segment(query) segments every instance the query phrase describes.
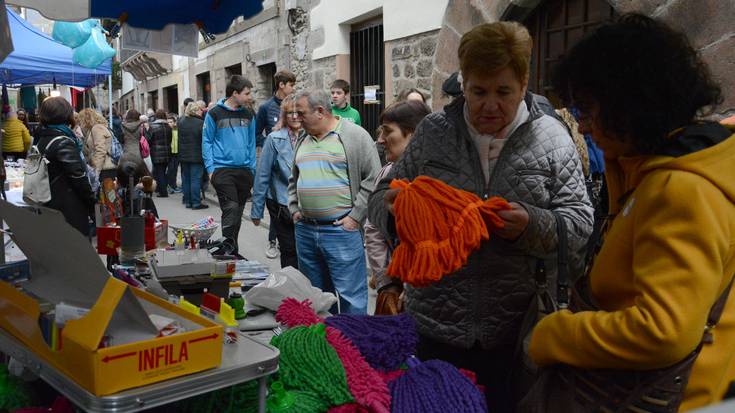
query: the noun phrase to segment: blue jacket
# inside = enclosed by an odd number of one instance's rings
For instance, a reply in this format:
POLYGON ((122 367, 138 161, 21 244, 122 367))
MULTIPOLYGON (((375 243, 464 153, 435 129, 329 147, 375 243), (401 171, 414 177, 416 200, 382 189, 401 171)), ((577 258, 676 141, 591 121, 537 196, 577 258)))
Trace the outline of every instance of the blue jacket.
POLYGON ((256 123, 250 110, 243 108, 233 110, 224 104, 225 99, 221 99, 215 107, 208 111, 204 122, 202 138, 202 154, 205 168, 209 174, 220 168, 247 168, 254 172, 256 163, 255 136, 256 123))
POLYGON ((278 98, 274 95, 260 106, 257 113, 256 122, 257 127, 255 132, 257 140, 256 145, 261 148, 264 144, 265 139, 272 131, 272 129, 278 121, 280 117, 281 108, 280 107, 282 100, 278 98))
POLYGON ((265 198, 273 200, 284 206, 288 206, 288 183, 292 170, 294 155, 294 150, 291 144, 287 128, 283 128, 269 134, 265 141, 254 180, 252 200, 251 219, 262 219, 264 210, 265 198))

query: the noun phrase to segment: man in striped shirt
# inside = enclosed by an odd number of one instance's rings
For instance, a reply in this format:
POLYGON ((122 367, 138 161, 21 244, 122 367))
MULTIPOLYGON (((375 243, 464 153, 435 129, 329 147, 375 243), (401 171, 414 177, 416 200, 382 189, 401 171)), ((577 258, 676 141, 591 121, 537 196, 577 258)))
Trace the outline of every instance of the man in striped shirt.
POLYGON ((296 95, 296 111, 308 135, 296 143, 292 177, 289 181, 289 208, 295 223, 295 232, 299 268, 311 281, 313 285, 325 291, 338 292, 340 299, 340 311, 344 313, 366 314, 367 309, 367 279, 365 255, 361 230, 367 211, 367 199, 373 189, 375 177, 380 169, 380 162, 370 135, 359 126, 331 114, 331 97, 324 91, 311 92, 305 91, 296 95))

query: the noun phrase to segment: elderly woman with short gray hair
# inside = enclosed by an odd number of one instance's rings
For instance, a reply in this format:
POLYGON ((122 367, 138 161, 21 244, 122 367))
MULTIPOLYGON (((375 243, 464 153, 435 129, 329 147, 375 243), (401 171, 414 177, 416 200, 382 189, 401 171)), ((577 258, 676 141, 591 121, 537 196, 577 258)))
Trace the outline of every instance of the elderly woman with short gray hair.
MULTIPOLYGON (((510 202, 512 210, 498 212, 505 224, 472 254, 464 268, 423 289, 407 287, 405 309, 415 318, 420 338, 418 356, 422 359, 442 359, 476 372, 479 383, 486 386, 489 410, 493 412, 513 412, 513 402, 507 379, 513 367, 515 345, 523 317, 536 290, 534 274, 543 267, 550 280, 555 278, 558 244, 556 215, 565 221, 570 259, 578 266, 582 260, 582 251, 591 232, 593 218, 578 154, 565 126, 542 112, 528 90, 532 40, 526 28, 516 22, 498 22, 477 26, 462 37, 458 52, 464 92, 440 112, 430 114, 418 125, 411 142, 387 178, 380 182, 369 201, 369 220, 389 239, 396 239, 391 208, 398 191, 389 189, 390 180, 404 178, 412 180, 421 175, 432 177, 485 199, 499 195, 510 202)), ((548 288, 554 296, 557 289, 548 288)))

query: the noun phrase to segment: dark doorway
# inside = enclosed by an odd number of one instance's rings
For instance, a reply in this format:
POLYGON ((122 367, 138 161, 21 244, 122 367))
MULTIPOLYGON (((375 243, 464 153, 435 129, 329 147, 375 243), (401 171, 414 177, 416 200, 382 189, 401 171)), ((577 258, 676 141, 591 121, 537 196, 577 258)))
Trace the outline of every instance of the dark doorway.
POLYGON ((198 100, 202 100, 208 104, 210 103, 211 99, 211 89, 210 76, 209 72, 203 72, 203 73, 196 75, 197 87, 197 94, 198 100))
POLYGON ((171 86, 163 89, 166 100, 166 108, 167 113, 172 113, 177 114, 179 113, 178 102, 178 90, 177 86, 171 86))
POLYGON ((234 65, 226 67, 225 70, 226 79, 229 79, 231 76, 236 75, 242 75, 242 65, 238 63, 234 65))
POLYGON ((547 96, 557 107, 559 103, 553 92, 550 80, 554 65, 560 60, 569 49, 587 33, 598 27, 603 23, 612 19, 616 15, 613 8, 606 0, 549 0, 540 5, 534 12, 525 19, 524 23, 528 28, 534 42, 529 83, 529 89, 533 92, 547 96))
POLYGON ((350 67, 351 105, 360 113, 362 121, 362 127, 370 133, 373 139, 377 138, 375 134, 378 124, 380 114, 385 106, 385 79, 384 72, 385 68, 384 57, 383 26, 381 17, 362 24, 353 26, 350 36, 350 67), (365 86, 377 86, 376 102, 366 103, 365 98, 365 86))
POLYGON ((149 94, 150 108, 154 111, 155 111, 159 108, 158 103, 159 103, 159 99, 157 91, 150 91, 149 94))
POLYGON ((264 65, 258 66, 258 74, 259 78, 256 85, 257 90, 256 92, 257 96, 256 97, 259 102, 261 102, 266 99, 270 98, 277 88, 274 81, 274 76, 276 72, 276 63, 269 63, 264 65))

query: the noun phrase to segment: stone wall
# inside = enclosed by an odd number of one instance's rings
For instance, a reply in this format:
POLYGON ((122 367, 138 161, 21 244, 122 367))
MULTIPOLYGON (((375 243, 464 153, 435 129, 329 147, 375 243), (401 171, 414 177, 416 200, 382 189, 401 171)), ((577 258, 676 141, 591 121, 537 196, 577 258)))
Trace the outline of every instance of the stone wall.
POLYGON ((336 56, 333 56, 311 61, 311 82, 305 82, 304 87, 314 90, 323 90, 327 91, 334 80, 336 80, 337 66, 337 61, 336 56))
MULTIPOLYGON (((657 18, 686 33, 693 45, 698 49, 710 68, 714 77, 721 84, 725 100, 718 110, 720 114, 735 113, 735 27, 732 23, 732 19, 735 14, 735 0, 608 0, 618 13, 637 12, 657 18)), ((437 37, 437 51, 434 61, 434 70, 432 76, 432 106, 435 110, 441 108, 449 99, 441 93, 441 85, 448 76, 459 68, 456 55, 461 35, 476 25, 485 22, 498 21, 512 2, 508 0, 450 0, 445 16, 443 25, 437 37)))
POLYGON ((735 113, 735 26, 732 21, 735 16, 735 1, 728 0, 609 0, 619 13, 630 12, 638 12, 655 17, 686 33, 693 46, 699 50, 703 58, 708 64, 713 76, 721 85, 725 99, 718 112, 723 114, 730 113, 735 113))
POLYGON ((392 92, 394 100, 403 89, 417 88, 431 97, 432 83, 432 77, 434 66, 434 56, 436 52, 439 31, 438 30, 385 42, 385 58, 389 61, 387 66, 391 71, 392 92))
POLYGON ((288 51, 290 59, 290 69, 296 76, 296 86, 299 90, 306 87, 311 87, 313 80, 311 76, 311 50, 308 46, 310 29, 308 6, 307 8, 299 7, 289 12, 293 15, 290 17, 292 32, 292 36, 289 44, 288 51))

